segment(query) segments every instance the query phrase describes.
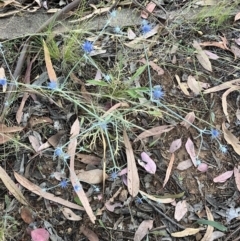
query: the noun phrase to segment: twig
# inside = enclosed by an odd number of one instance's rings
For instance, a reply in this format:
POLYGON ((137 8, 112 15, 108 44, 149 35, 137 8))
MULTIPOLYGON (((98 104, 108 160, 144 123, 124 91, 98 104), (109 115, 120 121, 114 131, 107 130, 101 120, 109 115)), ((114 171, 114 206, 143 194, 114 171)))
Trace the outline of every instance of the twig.
MULTIPOLYGON (((82 0, 74 0, 74 1, 56 13, 41 26, 35 33, 39 33, 41 32, 47 27, 54 22, 59 19, 65 14, 72 10, 74 8, 78 6, 81 1, 82 0)), ((29 45, 29 42, 33 35, 29 37, 28 38, 23 45, 15 70, 13 76, 14 80, 17 80, 19 76, 22 69, 29 45)), ((4 99, 3 104, 1 107, 1 112, 0 121, 1 123, 4 119, 10 105, 10 102, 7 106, 6 103, 10 100, 12 96, 14 91, 16 90, 16 84, 12 84, 8 86, 8 89, 4 99)))

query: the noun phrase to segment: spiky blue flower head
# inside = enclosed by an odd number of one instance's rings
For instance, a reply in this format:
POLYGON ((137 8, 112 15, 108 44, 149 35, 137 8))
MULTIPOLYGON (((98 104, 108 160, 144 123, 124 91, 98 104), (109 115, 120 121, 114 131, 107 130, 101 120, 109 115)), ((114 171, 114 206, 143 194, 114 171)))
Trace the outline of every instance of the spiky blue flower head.
POLYGON ((110 174, 110 179, 113 180, 117 179, 118 177, 118 173, 119 172, 115 171, 111 173, 110 174))
POLYGON ((77 192, 81 190, 81 186, 77 185, 74 186, 74 191, 77 192))
POLYGON ((217 129, 211 129, 211 138, 213 139, 217 139, 219 137, 220 133, 217 129))
POLYGON ((85 41, 82 46, 83 51, 88 54, 92 51, 93 51, 93 43, 89 41, 85 41))
POLYGON ((141 198, 137 196, 135 200, 137 204, 143 204, 142 198, 141 198))
POLYGON ((110 12, 110 16, 113 18, 115 18, 117 14, 117 12, 118 11, 114 10, 110 12))
POLYGON ((65 179, 61 180, 61 182, 59 184, 60 187, 62 188, 66 188, 68 185, 68 181, 65 179))
POLYGON ((52 90, 56 90, 58 86, 56 81, 52 81, 48 84, 48 88, 52 90))
POLYGON ((4 78, 0 78, 0 85, 5 86, 7 84, 7 80, 4 78))
POLYGON ((219 149, 223 154, 227 153, 227 147, 224 145, 220 144, 219 149))
POLYGON ((117 25, 114 29, 114 32, 118 34, 122 33, 121 32, 121 28, 118 26, 117 25))
POLYGON ((164 91, 163 91, 161 86, 159 85, 157 85, 153 87, 152 94, 153 99, 158 100, 163 98, 164 96, 164 91))
POLYGON ((57 147, 54 152, 54 155, 59 157, 63 155, 63 151, 61 147, 57 147))
POLYGON ((111 77, 108 75, 104 75, 104 79, 108 82, 110 82, 111 81, 111 77))
POLYGON ((148 23, 145 23, 147 24, 143 24, 141 27, 141 30, 143 34, 145 34, 152 30, 152 26, 148 23))

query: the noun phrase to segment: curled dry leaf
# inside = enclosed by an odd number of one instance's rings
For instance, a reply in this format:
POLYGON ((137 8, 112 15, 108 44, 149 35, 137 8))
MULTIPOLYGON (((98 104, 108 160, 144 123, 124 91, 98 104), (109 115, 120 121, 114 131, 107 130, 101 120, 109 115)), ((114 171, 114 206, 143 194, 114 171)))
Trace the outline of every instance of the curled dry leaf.
POLYGON ((197 234, 200 230, 200 229, 191 228, 187 228, 184 230, 179 232, 171 233, 171 236, 174 237, 184 237, 197 234))
POLYGON ((23 195, 20 190, 17 186, 12 180, 3 168, 0 165, 0 177, 2 181, 6 187, 18 201, 24 205, 28 205, 28 203, 24 196, 23 195))
POLYGON ((238 168, 234 167, 234 172, 235 182, 239 191, 240 191, 240 172, 239 171, 240 167, 238 165, 238 168))
POLYGON ((71 209, 67 208, 63 208, 62 211, 62 212, 66 219, 73 221, 78 221, 82 219, 80 216, 75 214, 71 209))
MULTIPOLYGON (((87 171, 81 170, 77 170, 75 171, 77 176, 81 182, 85 182, 91 184, 98 184, 103 182, 103 170, 98 169, 94 169, 92 170, 87 171)), ((106 175, 105 173, 105 179, 109 178, 108 177, 107 173, 106 175)))
POLYGON ((141 156, 142 161, 138 159, 138 161, 139 165, 140 165, 145 168, 145 169, 148 173, 155 174, 156 170, 156 166, 155 162, 151 159, 147 153, 143 152, 142 151, 141 156))
POLYGON ((177 202, 175 209, 174 218, 178 221, 180 221, 184 216, 187 212, 188 211, 187 204, 186 200, 181 201, 177 202))
POLYGON ((216 183, 223 183, 233 175, 233 169, 232 171, 228 171, 214 178, 213 181, 216 183))
POLYGON ((176 199, 170 198, 156 198, 155 196, 151 195, 148 194, 140 190, 139 189, 140 194, 145 197, 153 201, 160 203, 171 203, 176 199))
POLYGON ((180 80, 179 76, 177 75, 175 75, 175 77, 181 90, 182 90, 185 95, 190 96, 190 95, 189 91, 188 91, 186 86, 184 82, 183 84, 180 80))
POLYGON ((166 174, 163 185, 164 188, 167 183, 169 179, 173 165, 173 164, 175 157, 174 153, 172 153, 171 156, 169 164, 167 169, 166 174))
MULTIPOLYGON (((211 239, 214 228, 215 227, 213 227, 209 225, 208 224, 207 230, 204 236, 201 240, 202 241, 209 241, 211 239)), ((213 216, 209 208, 206 206, 205 209, 206 209, 207 217, 209 221, 214 221, 213 216)))
POLYGON ((169 150, 170 153, 173 153, 181 147, 182 143, 181 137, 180 139, 177 139, 172 142, 169 150))
POLYGON ((124 129, 123 136, 124 142, 126 150, 127 162, 127 167, 128 173, 127 178, 128 190, 131 196, 136 197, 139 191, 139 189, 140 183, 137 169, 135 159, 132 148, 131 144, 127 135, 126 131, 124 129))
POLYGON ((39 229, 35 229, 31 231, 31 235, 32 241, 48 241, 50 236, 48 231, 42 228, 37 228, 39 229))
POLYGON ((89 241, 99 241, 99 238, 98 237, 93 231, 82 225, 80 228, 80 231, 87 237, 89 241))
POLYGON ((168 132, 174 128, 174 126, 172 125, 164 125, 162 126, 154 127, 154 128, 147 130, 143 132, 139 135, 137 137, 134 141, 135 142, 139 140, 143 140, 141 139, 152 136, 159 135, 163 133, 168 132))
POLYGON ((134 241, 140 241, 148 234, 149 230, 151 230, 153 226, 153 220, 144 220, 139 226, 136 232, 135 233, 134 237, 134 241))
POLYGON ((183 161, 178 164, 177 169, 183 171, 181 170, 185 170, 189 168, 193 165, 192 161, 189 159, 184 161, 183 161))
POLYGON ((228 144, 230 144, 233 148, 235 152, 239 155, 240 155, 240 142, 237 137, 235 137, 226 127, 224 122, 222 125, 222 129, 224 136, 224 137, 228 144))
POLYGON ((210 61, 208 57, 204 51, 202 49, 197 41, 194 41, 193 43, 193 47, 197 50, 197 54, 196 56, 199 62, 202 66, 203 67, 207 70, 211 72, 212 70, 212 66, 210 61))
POLYGON ((229 123, 230 123, 230 120, 227 109, 227 98, 228 94, 229 94, 234 91, 236 90, 240 90, 240 86, 234 86, 230 88, 226 91, 224 93, 222 97, 222 103, 223 111, 229 123))
POLYGON ((191 159, 195 167, 197 166, 196 161, 196 156, 195 152, 194 145, 190 138, 189 137, 185 145, 187 151, 190 156, 191 159))
POLYGON ((188 129, 194 121, 195 120, 195 116, 194 112, 191 112, 187 114, 184 119, 186 119, 180 123, 182 125, 188 129))

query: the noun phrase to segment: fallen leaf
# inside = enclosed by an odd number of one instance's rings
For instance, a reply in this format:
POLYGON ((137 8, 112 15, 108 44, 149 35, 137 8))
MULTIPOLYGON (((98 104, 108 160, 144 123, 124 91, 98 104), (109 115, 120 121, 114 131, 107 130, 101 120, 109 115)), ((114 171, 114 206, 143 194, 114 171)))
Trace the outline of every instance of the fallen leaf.
POLYGON ((61 210, 66 219, 73 221, 78 221, 82 219, 80 216, 75 214, 71 209, 67 208, 63 207, 65 208, 61 208, 63 209, 61 210))
POLYGON ((128 39, 131 40, 135 39, 136 37, 136 35, 130 27, 129 27, 127 31, 128 39))
POLYGON ((114 212, 114 209, 117 207, 122 207, 123 206, 120 202, 112 203, 109 201, 108 200, 105 204, 105 206, 110 212, 114 212))
POLYGON ((142 161, 138 159, 138 161, 139 165, 140 165, 145 168, 146 171, 151 174, 155 174, 156 170, 156 166, 155 162, 151 159, 147 153, 143 152, 142 151, 141 156, 142 161))
POLYGON ((224 136, 224 138, 227 142, 229 144, 233 147, 234 151, 239 155, 240 155, 240 142, 237 137, 234 136, 226 127, 224 121, 222 124, 222 129, 224 136))
POLYGON ((179 232, 171 233, 171 236, 174 237, 184 237, 197 234, 200 230, 200 229, 191 228, 187 228, 184 230, 179 232))
POLYGON ((237 119, 240 121, 240 109, 237 109, 236 114, 237 119))
POLYGON ((206 54, 202 49, 197 41, 194 41, 193 43, 193 47, 197 50, 197 54, 196 56, 200 64, 207 70, 211 72, 212 72, 212 68, 211 63, 209 60, 208 56, 206 54))
POLYGON ((189 76, 188 77, 187 83, 189 87, 193 92, 195 95, 199 95, 199 94, 202 90, 201 86, 197 80, 196 82, 196 79, 192 76, 191 75, 189 76))
POLYGON ((239 191, 240 191, 240 178, 239 165, 238 168, 234 167, 234 172, 235 182, 239 191))
POLYGON ((86 227, 87 226, 82 225, 80 228, 80 231, 87 237, 89 241, 99 241, 99 239, 97 235, 91 230, 86 227))
POLYGON ((28 203, 24 196, 23 195, 20 190, 17 186, 9 176, 4 169, 0 166, 0 177, 2 181, 6 187, 18 201, 24 205, 28 205, 28 203))
POLYGON ((134 237, 134 241, 141 241, 149 232, 152 228, 153 226, 153 220, 145 220, 143 221, 142 221, 137 230, 135 233, 134 237))
POLYGON ((84 210, 84 208, 76 204, 70 202, 54 195, 55 194, 49 193, 47 192, 38 186, 34 184, 24 177, 19 174, 15 172, 14 171, 14 175, 17 181, 23 186, 30 191, 42 197, 52 201, 63 205, 67 207, 79 210, 84 210))
POLYGON ((175 75, 175 77, 181 90, 182 90, 185 95, 190 96, 190 94, 187 89, 185 85, 186 84, 183 84, 180 80, 179 76, 177 75, 175 75))
POLYGON ((140 194, 145 197, 149 199, 158 203, 171 203, 176 199, 170 198, 158 198, 152 195, 150 195, 140 190, 139 189, 140 194))
POLYGON ((9 134, 8 135, 1 133, 0 134, 0 144, 3 144, 9 141, 14 140, 14 136, 9 134))
POLYGON ((240 12, 236 14, 234 18, 234 22, 240 19, 240 12))
POLYGON ((76 157, 80 159, 79 161, 80 161, 86 164, 97 165, 101 164, 101 161, 102 159, 96 156, 92 155, 83 154, 79 153, 76 153, 76 157))
POLYGON ((35 229, 31 231, 31 235, 32 241, 48 241, 50 236, 48 231, 43 228, 37 228, 39 229, 35 229))
POLYGON ((194 3, 197 5, 204 6, 214 6, 218 4, 218 1, 216 0, 204 0, 200 1, 194 3))
POLYGON ((20 213, 21 217, 25 223, 29 224, 33 222, 34 222, 33 214, 32 210, 31 210, 27 207, 23 207, 20 209, 20 213))
POLYGON ((185 117, 184 120, 184 122, 183 120, 180 124, 188 129, 194 121, 195 119, 195 113, 193 112, 188 113, 185 117))
POLYGON ((206 172, 208 169, 208 165, 205 163, 200 163, 197 168, 197 170, 199 170, 201 172, 206 172))
POLYGON ((189 168, 193 165, 192 161, 189 159, 184 161, 183 161, 178 164, 177 169, 183 171, 181 170, 185 170, 189 168))
POLYGON ((174 218, 178 221, 180 221, 184 216, 187 212, 188 211, 187 204, 186 200, 181 201, 177 202, 175 209, 174 218))
POLYGON ((196 156, 195 152, 194 145, 190 138, 189 137, 185 145, 187 151, 190 156, 191 159, 195 167, 197 166, 196 160, 196 156))
POLYGON ((233 171, 228 171, 214 178, 213 181, 216 183, 223 183, 233 175, 233 171))
POLYGON ((40 117, 36 116, 32 116, 29 121, 29 124, 31 128, 35 126, 35 125, 49 123, 53 123, 53 120, 48 117, 43 117, 45 116, 40 117))
POLYGON ((129 105, 125 102, 122 102, 118 103, 113 106, 108 110, 106 111, 102 117, 103 119, 105 117, 112 112, 117 109, 123 107, 129 107, 129 105))
POLYGON ((231 46, 231 50, 235 57, 236 57, 240 58, 240 49, 237 47, 233 45, 231 46))
POLYGON ((141 13, 141 17, 145 19, 147 19, 149 15, 149 13, 152 13, 156 6, 157 5, 153 2, 149 2, 151 3, 148 3, 146 7, 145 7, 147 11, 144 11, 144 9, 141 13))
POLYGON ((18 124, 21 122, 23 113, 23 109, 25 105, 25 103, 29 97, 29 94, 28 93, 24 93, 23 98, 22 97, 21 103, 17 111, 16 115, 16 119, 18 124))
POLYGON ((166 174, 163 185, 164 188, 167 183, 169 179, 173 165, 173 164, 175 157, 174 153, 172 153, 171 156, 169 164, 167 169, 166 174))
POLYGON ((162 126, 154 127, 151 129, 147 130, 143 132, 139 135, 137 137, 134 141, 135 142, 139 140, 142 140, 144 138, 157 135, 161 135, 160 134, 168 132, 174 128, 174 126, 172 125, 164 125, 162 126))
POLYGON ((236 90, 240 90, 240 86, 237 86, 229 88, 227 91, 226 90, 222 96, 222 103, 223 111, 229 123, 230 123, 230 120, 227 109, 227 96, 232 92, 236 90))
POLYGON ((55 72, 53 68, 53 66, 51 60, 50 54, 47 46, 44 40, 43 39, 44 54, 46 67, 47 69, 49 80, 52 82, 57 82, 57 77, 55 72))
POLYGON ((123 134, 123 138, 126 150, 127 162, 128 173, 127 176, 128 186, 128 190, 131 196, 134 197, 138 195, 140 183, 137 169, 135 159, 132 148, 131 144, 127 135, 126 131, 124 130, 123 134))
MULTIPOLYGON (((81 170, 75 170, 75 172, 80 181, 83 182, 91 184, 98 184, 103 182, 103 170, 99 169, 95 169, 87 171, 81 170)), ((106 175, 105 173, 105 179, 109 178, 108 177, 107 173, 106 175)))
POLYGON ((170 153, 174 153, 176 151, 181 147, 182 143, 181 137, 180 139, 177 139, 172 142, 169 150, 170 153))
POLYGON ((210 241, 215 241, 213 240, 218 239, 226 235, 225 234, 225 233, 219 231, 215 231, 214 233, 213 231, 210 241))
POLYGON ((207 57, 208 55, 209 59, 216 60, 220 57, 219 56, 215 54, 210 51, 206 50, 203 51, 207 54, 207 57))
MULTIPOLYGON (((209 241, 211 239, 214 228, 212 226, 208 225, 207 228, 207 230, 204 236, 201 240, 202 241, 209 241)), ((205 209, 206 209, 207 217, 209 221, 214 221, 213 216, 209 208, 206 206, 205 209)))
POLYGON ((40 145, 39 141, 38 140, 35 136, 31 135, 28 136, 30 142, 32 146, 36 153, 37 152, 38 152, 40 145))
POLYGON ((0 124, 0 131, 3 133, 12 133, 21 131, 25 128, 24 127, 20 127, 16 126, 8 127, 6 125, 2 124, 0 124))
POLYGON ((164 70, 155 63, 152 61, 145 61, 147 60, 143 58, 143 60, 142 58, 139 62, 143 63, 144 64, 149 64, 152 68, 154 70, 159 74, 157 75, 163 75, 164 74, 164 70))

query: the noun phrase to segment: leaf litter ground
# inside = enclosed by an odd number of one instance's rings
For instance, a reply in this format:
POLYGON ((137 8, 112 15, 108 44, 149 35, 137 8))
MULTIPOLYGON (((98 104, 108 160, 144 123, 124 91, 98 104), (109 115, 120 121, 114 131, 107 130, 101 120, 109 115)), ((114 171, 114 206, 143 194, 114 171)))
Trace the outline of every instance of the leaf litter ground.
POLYGON ((204 6, 208 1, 166 3, 118 1, 115 5, 95 3, 83 5, 74 10, 84 20, 102 12, 106 23, 99 30, 87 31, 82 23, 80 33, 73 29, 63 33, 48 29, 48 35, 32 36, 31 42, 27 39, 2 41, 1 53, 6 59, 1 61, 0 77, 2 89, 1 96, 1 150, 2 166, 1 171, 2 209, 1 236, 3 240, 40 240, 72 240, 88 239, 97 240, 237 240, 239 235, 238 225, 240 179, 238 163, 240 150, 239 141, 239 52, 238 13, 228 2, 223 4, 230 11, 223 23, 213 15, 217 8, 212 1, 213 7, 204 6), (125 8, 129 8, 139 17, 139 25, 119 26, 111 23, 125 8), (13 47, 21 51, 21 43, 28 42, 28 51, 22 60, 13 53, 13 47), (18 77, 16 63, 22 65, 18 77), (203 11, 209 15, 202 20, 203 11))

